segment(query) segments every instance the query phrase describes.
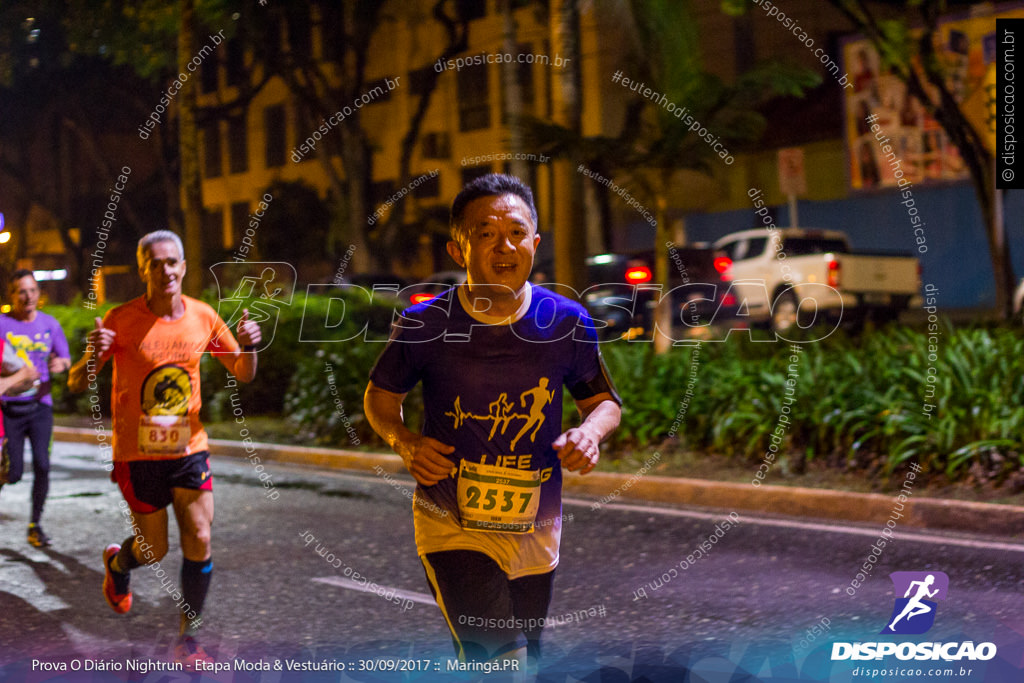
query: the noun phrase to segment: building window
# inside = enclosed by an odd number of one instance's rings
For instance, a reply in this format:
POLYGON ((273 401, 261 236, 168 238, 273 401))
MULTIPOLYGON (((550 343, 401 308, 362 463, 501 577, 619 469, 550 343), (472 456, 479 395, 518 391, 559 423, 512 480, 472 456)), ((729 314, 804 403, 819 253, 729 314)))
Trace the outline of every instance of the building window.
MULTIPOLYGON (((314 119, 312 115, 301 109, 296 110, 296 125, 293 129, 293 140, 292 149, 297 150, 308 138, 317 127, 320 121, 319 119, 314 119)), ((320 146, 318 145, 304 154, 299 161, 304 162, 317 158, 320 152, 320 146)))
POLYGON ((389 78, 383 78, 371 82, 367 84, 364 91, 368 96, 374 98, 366 104, 374 104, 387 101, 391 99, 391 91, 388 87, 389 78))
POLYGON ((247 146, 247 127, 245 117, 241 116, 228 121, 229 131, 228 143, 229 163, 229 174, 242 173, 248 171, 247 146))
MULTIPOLYGON (((524 63, 517 63, 518 74, 520 89, 520 97, 524 112, 531 113, 534 107, 534 81, 533 76, 534 70, 532 64, 524 63)), ((525 49, 529 49, 528 45, 525 49)))
POLYGON ((457 12, 460 18, 467 21, 483 18, 487 15, 487 4, 486 0, 457 0, 456 3, 457 12))
MULTIPOLYGON (((502 104, 502 124, 508 125, 508 114, 532 114, 534 110, 534 93, 533 64, 516 62, 511 65, 516 71, 519 88, 519 96, 521 108, 521 112, 509 112, 506 102, 507 89, 506 64, 499 65, 501 85, 500 93, 502 104)), ((519 54, 528 54, 533 51, 529 45, 519 45, 518 50, 519 54)))
POLYGON ((226 84, 229 86, 237 86, 242 84, 245 79, 244 46, 239 38, 234 38, 227 43, 226 50, 226 84))
POLYGON ((204 176, 208 178, 215 178, 222 176, 221 161, 221 147, 219 125, 217 121, 213 121, 202 126, 202 138, 204 169, 204 176))
POLYGON ((490 113, 487 63, 466 67, 457 72, 457 95, 459 103, 459 119, 460 131, 469 131, 490 128, 490 113))
POLYGON ((493 172, 491 166, 487 165, 485 166, 479 166, 464 168, 461 169, 461 180, 463 187, 478 178, 493 172))
POLYGON ((233 202, 230 207, 231 217, 231 246, 235 246, 240 245, 243 236, 248 225, 250 212, 248 202, 233 202))
POLYGON ((268 61, 272 62, 279 61, 281 54, 282 36, 281 23, 276 21, 271 21, 266 26, 266 36, 264 44, 265 57, 268 61))
POLYGON ((217 91, 218 87, 218 61, 216 52, 203 60, 200 66, 201 88, 202 93, 212 93, 217 91))
MULTIPOLYGON (((533 161, 528 161, 525 166, 527 177, 522 179, 530 188, 537 188, 537 162, 533 161)), ((502 172, 506 174, 512 174, 512 163, 507 161, 503 163, 503 168, 502 172)))
POLYGON ((395 193, 396 185, 395 181, 391 180, 385 180, 371 183, 369 190, 371 207, 371 212, 375 210, 395 193))
POLYGON ((757 59, 754 47, 757 43, 755 36, 752 13, 746 12, 742 16, 733 18, 733 48, 735 73, 742 73, 752 68, 757 59))
POLYGON ((436 198, 440 196, 440 174, 430 177, 429 175, 420 182, 412 191, 413 196, 420 199, 436 198))
POLYGON ((336 63, 342 63, 344 54, 344 42, 343 19, 339 4, 320 4, 320 27, 321 51, 324 60, 336 63))
POLYGON ((421 144, 422 156, 426 159, 446 159, 451 156, 450 139, 448 132, 432 132, 423 134, 421 144))
POLYGON ((201 241, 203 254, 212 257, 221 254, 224 249, 223 238, 224 233, 223 218, 223 209, 218 207, 204 210, 202 220, 202 234, 201 241))
POLYGON ((409 92, 414 96, 421 96, 427 93, 431 79, 435 73, 433 65, 429 65, 422 68, 408 72, 409 92))
POLYGON ((310 59, 312 52, 312 29, 309 11, 309 6, 301 3, 288 4, 288 45, 292 54, 303 59, 310 59))
POLYGON ((265 108, 264 113, 265 164, 267 168, 279 167, 285 165, 287 156, 287 128, 286 113, 284 105, 276 105, 265 108))

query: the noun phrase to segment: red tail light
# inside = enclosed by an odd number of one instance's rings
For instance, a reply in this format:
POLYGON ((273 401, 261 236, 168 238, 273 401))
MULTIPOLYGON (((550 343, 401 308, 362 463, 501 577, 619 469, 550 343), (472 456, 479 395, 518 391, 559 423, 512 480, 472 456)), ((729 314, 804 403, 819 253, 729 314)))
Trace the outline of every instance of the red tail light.
POLYGON ((411 296, 410 299, 413 304, 418 304, 426 302, 432 300, 435 296, 431 294, 427 293, 419 293, 411 296))
POLYGON ((637 266, 628 268, 625 274, 625 278, 628 283, 635 284, 642 284, 651 281, 652 277, 651 270, 645 266, 637 266))
POLYGON ((713 262, 713 266, 720 275, 730 268, 732 264, 732 260, 728 257, 724 256, 719 256, 714 258, 713 262))
POLYGON ((735 306, 737 301, 735 295, 731 293, 727 293, 722 300, 722 304, 726 306, 735 306))
POLYGON ((840 276, 840 261, 833 259, 828 262, 828 267, 827 282, 828 286, 835 288, 839 288, 840 276))

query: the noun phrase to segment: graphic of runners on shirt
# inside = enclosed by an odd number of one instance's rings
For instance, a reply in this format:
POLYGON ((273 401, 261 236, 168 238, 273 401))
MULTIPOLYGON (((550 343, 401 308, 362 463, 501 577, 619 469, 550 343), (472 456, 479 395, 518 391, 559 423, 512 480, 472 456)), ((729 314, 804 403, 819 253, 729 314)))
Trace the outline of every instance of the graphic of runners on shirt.
POLYGON ((511 420, 520 419, 526 422, 511 441, 510 447, 513 452, 520 438, 533 428, 530 438, 530 442, 535 442, 537 434, 545 420, 544 407, 554 401, 554 390, 547 390, 549 382, 548 377, 541 377, 537 386, 522 392, 520 399, 520 405, 527 408, 527 397, 531 399, 527 414, 511 412, 515 406, 507 401, 507 392, 502 392, 496 401, 489 404, 487 414, 479 415, 464 411, 461 405, 461 395, 454 400, 453 411, 448 411, 443 414, 454 417, 454 428, 457 429, 468 419, 493 422, 488 438, 493 439, 500 424, 501 434, 505 434, 511 420))
POLYGON ((49 358, 52 352, 62 358, 70 358, 67 340, 57 320, 51 316, 41 311, 37 311, 35 321, 20 321, 7 315, 0 315, 0 331, 6 343, 28 367, 33 367, 39 374, 39 384, 19 394, 6 396, 5 400, 38 400, 52 406, 50 391, 49 358))

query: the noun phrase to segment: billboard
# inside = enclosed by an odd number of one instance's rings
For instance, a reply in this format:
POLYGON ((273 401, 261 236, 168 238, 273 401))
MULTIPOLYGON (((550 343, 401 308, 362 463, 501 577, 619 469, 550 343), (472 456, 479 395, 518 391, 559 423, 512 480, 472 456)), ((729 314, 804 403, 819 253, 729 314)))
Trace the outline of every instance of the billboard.
MULTIPOLYGON (((844 88, 845 132, 851 190, 866 190, 896 186, 899 177, 916 184, 967 179, 968 171, 958 151, 937 122, 897 76, 883 68, 878 54, 867 38, 856 38, 843 43, 842 50, 843 69, 852 75, 852 88, 844 88)), ((949 87, 959 105, 990 148, 994 148, 994 111, 992 107, 996 52, 996 18, 1024 18, 1024 4, 1015 2, 1001 5, 997 11, 982 17, 971 17, 941 21, 936 35, 936 52, 943 65, 949 87)), ((925 81, 930 97, 937 99, 936 90, 925 81)))

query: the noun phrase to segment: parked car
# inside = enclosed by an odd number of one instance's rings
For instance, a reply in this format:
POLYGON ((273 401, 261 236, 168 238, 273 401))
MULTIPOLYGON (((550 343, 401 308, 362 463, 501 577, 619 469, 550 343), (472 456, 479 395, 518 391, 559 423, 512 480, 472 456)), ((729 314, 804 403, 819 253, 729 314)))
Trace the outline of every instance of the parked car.
MULTIPOLYGON (((589 257, 585 259, 587 277, 581 300, 593 319, 600 339, 628 338, 642 334, 648 301, 652 295, 644 286, 651 281, 652 273, 648 262, 625 255, 608 253, 589 257)), ((557 292, 557 288, 552 286, 554 267, 550 263, 535 267, 533 280, 539 284, 551 286, 557 292)), ((565 292, 568 296, 574 293, 565 292)))
MULTIPOLYGON (((600 339, 649 339, 653 336, 656 307, 663 296, 670 296, 673 338, 679 339, 698 332, 712 320, 721 321, 732 317, 736 310, 726 296, 728 287, 723 285, 720 272, 716 269, 714 251, 704 246, 674 247, 669 248, 669 281, 665 284, 654 282, 654 250, 649 250, 628 255, 611 253, 587 257, 587 285, 582 294, 582 302, 594 319, 600 339)), ((549 263, 534 269, 545 277, 554 270, 549 263)))
POLYGON ((401 289, 410 284, 409 280, 391 273, 378 272, 376 273, 366 273, 353 275, 350 280, 351 284, 357 285, 371 290, 375 287, 379 289, 401 289))
POLYGON ((358 286, 370 291, 382 292, 387 293, 392 292, 396 294, 409 285, 411 281, 391 273, 381 272, 348 275, 338 278, 333 284, 339 287, 345 287, 358 286))
POLYGON ((434 298, 439 294, 466 281, 466 272, 462 270, 448 270, 435 273, 422 280, 407 287, 402 293, 410 304, 417 304, 434 298))
POLYGON ((846 235, 841 231, 794 228, 745 230, 724 236, 714 243, 716 254, 723 259, 723 277, 731 281, 731 291, 753 322, 767 323, 777 332, 785 331, 807 318, 825 318, 830 321, 842 320, 857 325, 870 317, 881 323, 895 319, 901 311, 920 304, 921 275, 919 260, 912 255, 875 252, 852 252, 846 235))
MULTIPOLYGON (((660 299, 671 292, 671 300, 674 338, 680 338, 713 320, 718 321, 731 318, 735 312, 735 301, 727 297, 728 283, 722 281, 713 250, 707 247, 672 247, 670 251, 669 282, 666 286, 653 282, 653 250, 630 255, 613 253, 595 255, 586 258, 587 278, 581 301, 594 320, 600 340, 649 338, 653 335, 655 310, 660 299)), ((438 272, 402 290, 402 296, 412 304, 425 301, 466 280, 466 272, 459 270, 438 272)), ((531 277, 533 284, 551 287, 553 291, 563 293, 553 282, 554 264, 549 260, 535 264, 531 277)))

